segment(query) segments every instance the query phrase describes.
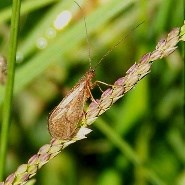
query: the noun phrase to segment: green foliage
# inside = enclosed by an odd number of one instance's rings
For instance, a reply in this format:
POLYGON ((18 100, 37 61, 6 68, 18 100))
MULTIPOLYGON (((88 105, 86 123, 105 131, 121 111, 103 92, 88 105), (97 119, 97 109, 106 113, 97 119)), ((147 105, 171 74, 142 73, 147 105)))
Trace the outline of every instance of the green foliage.
MULTIPOLYGON (((86 140, 79 142, 67 148, 64 154, 57 157, 39 171, 36 177, 36 184, 51 184, 51 178, 57 184, 65 184, 69 185, 82 184, 92 185, 97 184, 133 184, 137 185, 154 184, 182 184, 185 179, 185 173, 182 166, 185 164, 184 151, 185 146, 184 141, 183 94, 183 67, 181 45, 175 52, 164 60, 156 62, 152 68, 152 72, 130 92, 118 102, 92 126, 93 131, 86 140)), ((9 133, 8 161, 6 175, 10 174, 19 165, 26 162, 43 144, 48 143, 50 138, 47 129, 47 117, 49 112, 60 102, 67 92, 78 80, 88 68, 88 47, 85 40, 85 29, 81 11, 73 1, 39 0, 41 1, 23 1, 17 57, 12 122, 9 133), (53 23, 59 13, 68 9, 72 14, 72 18, 68 25, 59 31, 54 28, 53 23)), ((144 0, 110 0, 104 1, 80 0, 78 1, 85 13, 93 63, 94 67, 98 60, 114 45, 122 38, 129 33, 128 37, 116 48, 105 59, 98 67, 96 71, 96 79, 112 84, 118 78, 124 75, 127 69, 144 54, 154 49, 155 45, 160 38, 166 34, 173 28, 183 24, 183 0, 177 2, 165 0, 148 1, 144 0), (135 30, 132 29, 144 19, 145 23, 135 30)), ((0 54, 7 56, 8 44, 8 35, 10 28, 10 14, 11 8, 7 3, 7 7, 0 9, 0 54)), ((0 102, 1 106, 4 99, 4 86, 0 86, 0 102)), ((97 87, 93 91, 94 97, 99 97, 100 93, 97 87)), ((0 7, 4 7, 4 2, 0 2, 0 7)))

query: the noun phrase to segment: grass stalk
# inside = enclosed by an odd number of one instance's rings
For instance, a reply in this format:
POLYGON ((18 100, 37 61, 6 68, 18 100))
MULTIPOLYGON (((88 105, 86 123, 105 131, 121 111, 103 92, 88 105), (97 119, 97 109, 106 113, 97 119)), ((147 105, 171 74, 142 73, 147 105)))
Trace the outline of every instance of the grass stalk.
POLYGON ((1 133, 0 158, 0 180, 2 180, 4 174, 5 168, 6 158, 8 139, 8 133, 10 122, 12 105, 13 89, 14 84, 15 66, 16 57, 17 41, 19 25, 20 16, 20 12, 21 0, 13 0, 12 9, 11 26, 10 35, 10 39, 8 57, 8 69, 7 82, 6 86, 5 93, 3 108, 3 117, 1 133))
POLYGON ((123 140, 109 125, 110 124, 105 123, 102 119, 98 119, 96 124, 96 126, 101 132, 107 136, 107 137, 114 145, 115 146, 123 153, 123 155, 127 157, 133 164, 137 166, 137 165, 141 165, 141 161, 140 160, 133 150, 132 149, 128 144, 128 143, 123 140))
POLYGON ((158 177, 155 173, 155 172, 148 168, 143 164, 141 160, 137 154, 124 139, 120 136, 110 127, 108 123, 104 122, 102 119, 98 119, 96 124, 95 126, 112 142, 114 146, 118 148, 124 156, 125 157, 130 160, 130 161, 135 167, 140 166, 145 170, 145 174, 146 180, 147 178, 149 182, 152 182, 157 185, 165 185, 165 183, 160 179, 158 177))

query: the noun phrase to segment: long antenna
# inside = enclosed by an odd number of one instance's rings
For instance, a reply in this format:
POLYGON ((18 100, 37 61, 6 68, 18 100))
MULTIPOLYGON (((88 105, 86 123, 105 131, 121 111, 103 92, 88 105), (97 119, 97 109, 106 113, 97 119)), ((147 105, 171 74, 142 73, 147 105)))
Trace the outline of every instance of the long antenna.
POLYGON ((132 32, 133 31, 136 29, 146 21, 142 21, 142 22, 138 24, 138 25, 131 29, 131 32, 130 32, 119 40, 117 43, 106 52, 96 65, 94 69, 96 69, 99 64, 113 51, 116 47, 128 37, 132 32))
POLYGON ((88 47, 88 56, 90 68, 91 70, 92 66, 91 53, 91 52, 89 39, 88 34, 86 21, 84 12, 80 5, 75 1, 74 1, 80 9, 82 12, 82 14, 84 22, 86 33, 86 40, 88 47))

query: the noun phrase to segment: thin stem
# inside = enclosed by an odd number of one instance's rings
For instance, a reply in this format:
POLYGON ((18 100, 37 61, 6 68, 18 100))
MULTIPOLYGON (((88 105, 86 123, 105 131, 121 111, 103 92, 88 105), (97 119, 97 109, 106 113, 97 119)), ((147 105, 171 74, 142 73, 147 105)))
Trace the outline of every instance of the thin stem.
POLYGON ((159 185, 165 185, 165 183, 160 179, 157 176, 154 172, 146 167, 142 162, 135 151, 130 147, 128 143, 121 138, 109 125, 110 124, 106 124, 102 119, 98 119, 95 126, 103 133, 107 136, 107 137, 114 145, 115 146, 121 151, 124 156, 125 157, 131 161, 136 167, 139 166, 143 167, 146 173, 145 172, 145 176, 150 182, 154 182, 154 184, 159 185))
POLYGON ((0 180, 3 178, 5 166, 7 149, 8 139, 8 133, 10 122, 11 112, 12 104, 13 88, 14 84, 15 66, 16 55, 17 43, 18 32, 20 16, 20 12, 21 0, 13 0, 12 9, 11 27, 10 34, 10 40, 8 58, 8 71, 7 82, 5 91, 5 95, 3 107, 3 117, 1 134, 0 159, 0 180))
POLYGON ((101 119, 98 119, 96 122, 96 126, 101 132, 105 134, 110 141, 123 153, 123 155, 127 157, 133 164, 137 166, 137 165, 141 165, 141 162, 137 155, 135 153, 129 145, 116 133, 115 132, 112 128, 101 119))

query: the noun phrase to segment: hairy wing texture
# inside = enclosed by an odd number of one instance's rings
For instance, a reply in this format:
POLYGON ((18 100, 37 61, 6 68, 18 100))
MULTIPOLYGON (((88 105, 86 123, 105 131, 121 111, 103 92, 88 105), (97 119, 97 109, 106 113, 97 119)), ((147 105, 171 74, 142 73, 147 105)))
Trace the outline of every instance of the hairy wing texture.
POLYGON ((79 84, 70 92, 68 96, 65 97, 62 101, 54 110, 51 114, 49 118, 49 124, 48 126, 50 134, 55 138, 65 139, 69 139, 76 133, 78 126, 79 121, 82 119, 84 106, 86 97, 85 95, 86 93, 85 86, 86 88, 86 82, 84 81, 83 83, 79 84))
POLYGON ((90 90, 92 86, 91 81, 94 75, 94 70, 89 70, 81 79, 61 102, 53 111, 50 115, 49 117, 48 128, 51 135, 53 137, 58 139, 67 140, 71 139, 78 131, 79 129, 79 124, 82 119, 84 111, 84 106, 87 99, 90 95, 90 90))

